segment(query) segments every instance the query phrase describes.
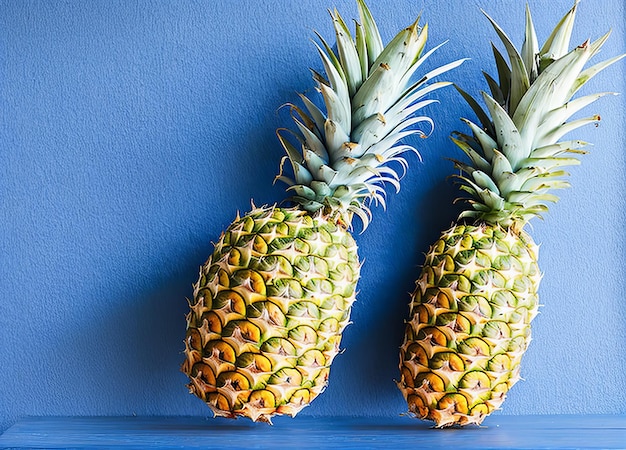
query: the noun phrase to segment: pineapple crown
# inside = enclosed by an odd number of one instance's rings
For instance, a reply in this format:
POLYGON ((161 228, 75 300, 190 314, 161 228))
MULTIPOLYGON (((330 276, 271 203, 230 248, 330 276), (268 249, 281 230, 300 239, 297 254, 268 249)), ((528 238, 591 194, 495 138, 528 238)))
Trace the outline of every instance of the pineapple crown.
POLYGON ((288 200, 313 213, 318 212, 332 216, 350 226, 353 215, 358 215, 365 230, 371 218, 370 204, 372 200, 385 207, 385 182, 400 190, 399 180, 409 164, 400 154, 417 151, 413 146, 399 143, 402 139, 414 134, 425 138, 433 129, 433 120, 415 113, 436 100, 423 98, 437 89, 452 84, 448 82, 427 83, 433 78, 461 64, 462 59, 434 69, 410 85, 411 78, 424 62, 439 46, 423 54, 427 38, 428 26, 419 27, 417 21, 397 34, 388 45, 384 47, 375 21, 363 0, 357 0, 360 22, 355 21, 356 29, 354 39, 346 24, 336 10, 330 12, 336 36, 336 53, 317 32, 321 45, 316 44, 325 72, 325 76, 313 70, 317 90, 321 95, 325 108, 321 109, 305 94, 300 95, 304 108, 291 104, 291 115, 297 130, 278 129, 277 135, 287 155, 281 161, 280 172, 276 179, 285 182, 292 193, 288 200), (286 160, 290 163, 294 177, 286 176, 283 171, 286 160), (287 133, 296 137, 299 147, 286 138, 287 133), (428 131, 421 130, 421 125, 426 125, 428 131), (393 163, 400 168, 389 167, 393 163))
POLYGON ((526 7, 525 39, 520 53, 514 46, 509 38, 493 19, 483 12, 495 30, 505 49, 509 60, 508 64, 500 51, 492 44, 498 76, 497 80, 484 73, 491 93, 482 92, 488 113, 468 94, 457 87, 480 121, 480 126, 463 118, 473 134, 453 133, 452 139, 469 158, 469 162, 454 161, 461 174, 456 177, 462 190, 469 194, 470 198, 461 198, 469 204, 459 217, 520 229, 533 217, 540 217, 548 209, 546 203, 559 201, 551 190, 571 186, 563 178, 569 175, 562 167, 579 164, 578 155, 583 154, 588 143, 578 140, 560 140, 564 135, 584 125, 599 121, 600 117, 596 115, 569 121, 571 116, 605 95, 614 93, 605 92, 587 95, 571 100, 575 93, 595 75, 626 55, 621 55, 604 61, 585 69, 585 65, 600 49, 608 38, 610 31, 594 42, 588 41, 569 51, 569 47, 578 1, 574 5, 557 24, 541 48, 538 43, 529 7, 526 7))

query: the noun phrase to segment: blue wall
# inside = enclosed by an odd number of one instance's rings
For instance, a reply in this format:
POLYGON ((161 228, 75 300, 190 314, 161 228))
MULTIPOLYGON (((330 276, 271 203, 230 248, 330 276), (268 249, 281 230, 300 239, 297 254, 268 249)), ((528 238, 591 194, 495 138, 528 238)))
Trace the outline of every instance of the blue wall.
MULTIPOLYGON (((187 304, 198 269, 222 229, 241 211, 248 211, 251 197, 258 205, 283 199, 283 186, 271 184, 282 155, 273 130, 289 123, 277 108, 311 86, 309 67, 321 67, 310 40, 314 29, 333 40, 326 7, 337 6, 346 19, 357 16, 353 0, 137 1, 10 1, 0 2, 0 432, 23 415, 208 415, 208 408, 185 390, 186 377, 179 372, 187 304)), ((625 101, 624 96, 604 98, 593 108, 604 117, 598 128, 586 127, 577 136, 595 144, 582 166, 572 169, 572 188, 541 222, 535 220, 532 232, 542 247, 541 313, 534 323, 534 341, 523 363, 524 381, 513 388, 502 413, 626 413, 626 323, 624 243, 625 207, 625 101)), ((430 140, 417 142, 425 162, 413 158, 400 195, 390 197, 387 211, 376 209, 373 224, 358 239, 364 266, 359 298, 343 342, 346 351, 334 363, 328 390, 301 414, 397 415, 406 409, 394 382, 407 302, 424 250, 456 216, 450 206, 455 190, 445 179, 453 170, 446 158, 459 156, 447 137, 470 112, 451 89, 438 95, 442 104, 431 109, 438 126, 430 140)), ((450 41, 431 61, 438 64, 469 55, 472 59, 449 76, 472 93, 485 88, 479 71, 493 71, 489 42, 496 37, 478 8, 482 6, 521 44, 524 2, 403 0, 372 1, 370 6, 387 40, 421 13, 431 26, 430 45, 450 41)), ((580 5, 575 41, 598 37, 612 26, 614 33, 601 55, 605 58, 626 51, 623 0, 583 0, 580 5)), ((573 1, 532 1, 541 40, 573 1)), ((623 61, 592 80, 590 89, 626 92, 623 61)))

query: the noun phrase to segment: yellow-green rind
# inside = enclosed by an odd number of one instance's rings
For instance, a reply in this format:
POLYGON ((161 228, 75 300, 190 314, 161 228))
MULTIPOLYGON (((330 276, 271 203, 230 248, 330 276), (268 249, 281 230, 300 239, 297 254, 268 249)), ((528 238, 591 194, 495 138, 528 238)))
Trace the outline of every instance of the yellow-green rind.
POLYGON ((187 334, 182 371, 190 377, 189 390, 208 404, 216 416, 232 417, 243 416, 256 421, 271 422, 271 417, 277 414, 295 415, 325 389, 332 361, 339 351, 342 332, 348 323, 360 270, 356 242, 345 228, 317 215, 312 216, 295 208, 264 207, 255 209, 232 223, 219 239, 209 260, 201 267, 187 319, 187 334))
POLYGON ((401 377, 398 385, 408 403, 410 413, 423 420, 433 421, 437 427, 474 424, 480 424, 485 417, 500 407, 508 391, 518 380, 522 356, 530 341, 530 323, 537 313, 538 305, 537 291, 541 277, 537 263, 538 249, 528 234, 483 224, 478 226, 456 225, 442 234, 426 255, 426 261, 411 298, 409 319, 400 353, 400 367, 401 377))

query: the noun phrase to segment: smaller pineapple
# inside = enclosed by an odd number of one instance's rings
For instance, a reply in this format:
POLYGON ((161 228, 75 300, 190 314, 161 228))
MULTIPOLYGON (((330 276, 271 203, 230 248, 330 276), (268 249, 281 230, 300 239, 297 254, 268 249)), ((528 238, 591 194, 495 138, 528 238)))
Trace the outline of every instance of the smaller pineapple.
POLYGON ((385 184, 391 184, 398 189, 402 171, 408 167, 403 154, 417 150, 401 141, 411 135, 426 137, 434 125, 431 119, 416 113, 436 100, 425 98, 435 90, 451 84, 446 82, 429 83, 433 78, 459 65, 462 59, 437 68, 412 81, 413 76, 435 49, 424 52, 429 28, 415 23, 400 32, 385 47, 370 12, 362 0, 357 1, 360 17, 354 39, 338 12, 331 12, 337 43, 336 53, 320 36, 321 46, 317 47, 326 74, 313 73, 325 108, 321 108, 305 95, 300 96, 305 108, 291 105, 299 149, 279 130, 278 137, 286 153, 278 179, 286 183, 291 194, 287 205, 259 207, 236 219, 219 238, 212 254, 200 270, 187 317, 185 359, 181 370, 190 377, 189 390, 205 402, 215 415, 232 418, 247 417, 255 421, 271 422, 272 416, 284 414, 294 416, 326 388, 332 361, 339 352, 342 333, 348 323, 361 268, 356 243, 351 233, 352 218, 356 215, 366 228, 371 216, 370 202, 385 204, 385 184), (285 162, 291 169, 293 179, 282 172, 285 162))
POLYGON ((400 354, 401 379, 398 384, 408 403, 410 413, 422 419, 434 421, 437 427, 482 423, 485 417, 500 407, 507 393, 520 378, 521 359, 531 340, 530 324, 538 309, 538 289, 541 278, 538 262, 538 247, 524 228, 528 221, 547 211, 546 203, 558 201, 552 190, 568 187, 562 167, 580 163, 576 156, 582 154, 586 143, 576 140, 560 140, 565 135, 581 126, 599 121, 598 115, 568 121, 571 116, 607 93, 591 94, 571 100, 575 93, 596 74, 624 56, 614 57, 584 70, 585 65, 600 49, 608 38, 608 33, 594 42, 586 42, 570 51, 569 45, 576 9, 576 3, 557 25, 543 46, 539 48, 530 12, 527 6, 525 42, 519 53, 503 30, 487 16, 505 47, 510 62, 493 46, 498 75, 497 81, 485 73, 491 94, 482 94, 488 113, 470 95, 460 91, 480 119, 480 126, 464 119, 473 134, 455 133, 453 140, 469 158, 468 162, 454 162, 461 173, 456 178, 467 197, 459 220, 430 247, 410 302, 410 316, 400 354))

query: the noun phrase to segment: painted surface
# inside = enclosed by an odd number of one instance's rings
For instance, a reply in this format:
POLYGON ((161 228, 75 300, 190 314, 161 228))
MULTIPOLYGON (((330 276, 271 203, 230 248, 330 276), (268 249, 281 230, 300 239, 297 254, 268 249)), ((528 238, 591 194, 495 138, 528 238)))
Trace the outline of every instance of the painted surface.
POLYGON ((266 449, 282 448, 313 449, 355 449, 426 448, 431 450, 541 449, 623 449, 626 443, 626 416, 622 415, 542 415, 523 416, 501 415, 488 417, 482 428, 471 427, 460 429, 433 429, 424 422, 418 422, 408 417, 365 418, 361 417, 298 417, 297 421, 286 417, 277 418, 274 428, 261 423, 192 417, 38 417, 21 420, 0 436, 0 446, 10 448, 139 448, 143 449, 164 448, 217 448, 227 450, 247 448, 266 449))
MULTIPOLYGON (((188 297, 199 266, 211 252, 211 244, 240 210, 284 199, 283 186, 272 184, 282 152, 275 137, 275 128, 290 125, 286 112, 278 107, 313 86, 308 69, 321 67, 311 41, 314 29, 333 41, 327 8, 336 6, 346 19, 356 17, 356 4, 350 0, 251 1, 152 1, 56 2, 0 0, 0 426, 0 432, 25 415, 209 415, 208 408, 185 390, 186 377, 180 372, 188 297)), ((595 144, 581 166, 572 169, 572 186, 542 222, 535 220, 532 233, 541 246, 541 313, 534 323, 534 341, 523 363, 523 378, 505 402, 503 414, 626 413, 626 359, 622 354, 626 339, 625 268, 625 101, 623 96, 601 99, 591 110, 603 116, 599 126, 582 129, 576 136, 595 144)), ((389 195, 387 211, 377 208, 369 229, 357 237, 364 263, 358 300, 343 341, 345 352, 334 361, 329 388, 302 415, 396 416, 407 408, 394 383, 409 294, 427 246, 456 216, 451 203, 456 189, 445 179, 454 170, 447 158, 460 156, 447 135, 463 127, 458 118, 472 114, 452 89, 437 94, 441 103, 430 108, 438 128, 428 140, 416 142, 424 161, 414 158, 399 195, 389 195)), ((430 62, 438 65, 464 56, 472 59, 447 77, 473 94, 486 87, 480 70, 494 73, 489 42, 497 38, 480 11, 481 6, 521 45, 524 2, 482 1, 387 0, 370 5, 386 40, 421 14, 430 26, 430 46, 449 41, 430 62)), ((614 30, 601 58, 625 52, 624 3, 620 0, 581 1, 574 41, 581 41, 614 30)), ((546 1, 530 1, 541 41, 572 2, 563 0, 546 1)), ((591 81, 589 90, 626 92, 623 60, 591 81)))

